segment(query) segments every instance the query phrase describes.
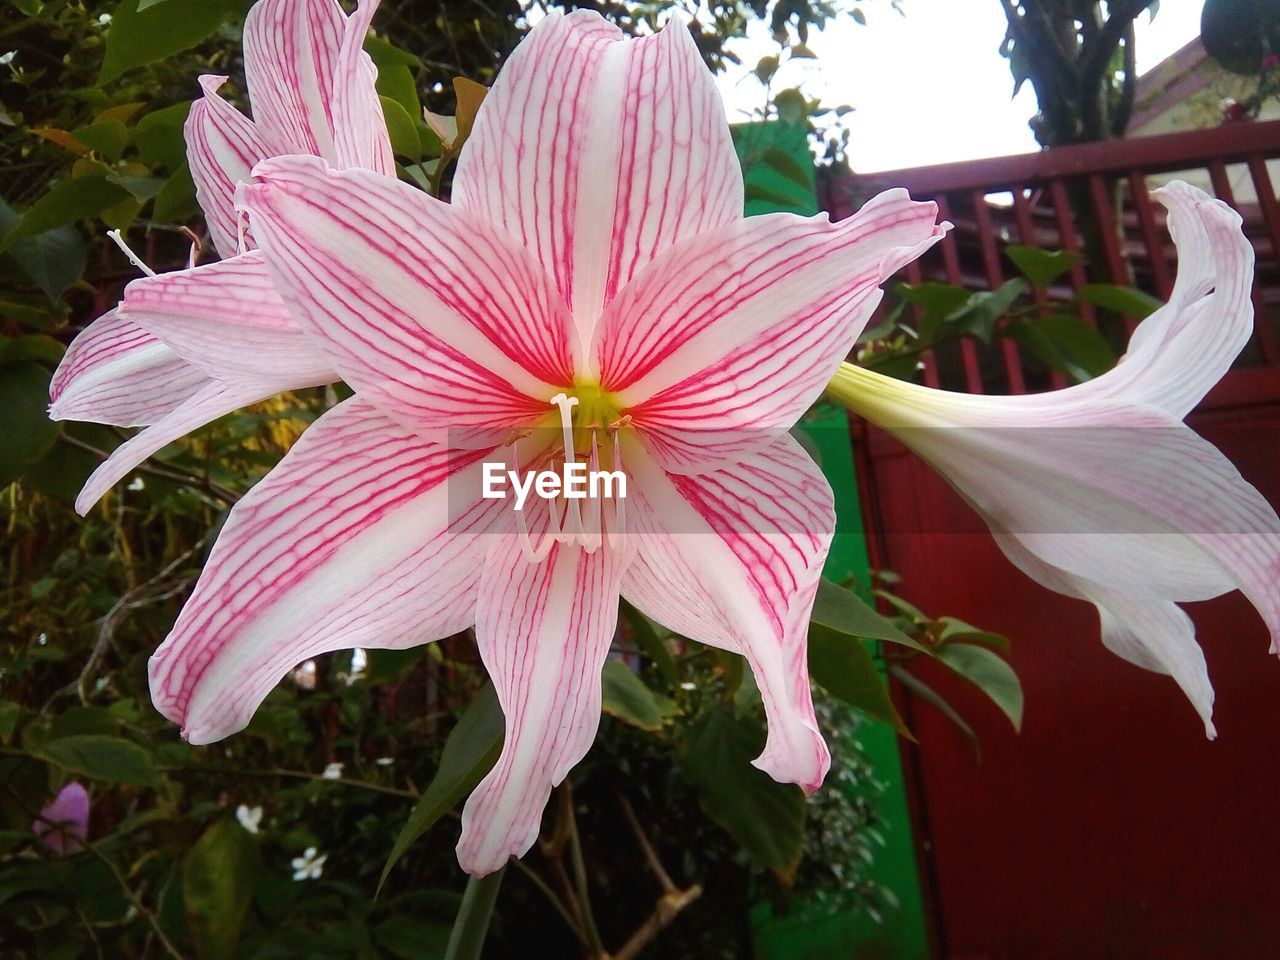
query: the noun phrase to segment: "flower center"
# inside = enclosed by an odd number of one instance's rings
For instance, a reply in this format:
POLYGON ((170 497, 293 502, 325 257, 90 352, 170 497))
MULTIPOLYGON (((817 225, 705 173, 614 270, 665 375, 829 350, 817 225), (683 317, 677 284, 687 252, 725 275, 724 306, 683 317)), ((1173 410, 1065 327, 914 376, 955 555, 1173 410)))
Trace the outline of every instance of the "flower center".
MULTIPOLYGON (((555 543, 575 544, 592 554, 607 538, 611 546, 619 546, 625 529, 626 474, 622 462, 620 432, 632 419, 620 413, 615 399, 596 384, 579 383, 569 392, 558 393, 548 401, 557 408, 562 456, 551 456, 552 470, 557 466, 567 479, 577 470, 584 477, 585 495, 573 495, 567 487, 562 493, 544 499, 548 510, 547 531, 537 543, 530 533, 524 511, 517 509, 515 513, 522 551, 530 562, 542 561, 555 543)), ((513 444, 513 456, 518 460, 513 444)))

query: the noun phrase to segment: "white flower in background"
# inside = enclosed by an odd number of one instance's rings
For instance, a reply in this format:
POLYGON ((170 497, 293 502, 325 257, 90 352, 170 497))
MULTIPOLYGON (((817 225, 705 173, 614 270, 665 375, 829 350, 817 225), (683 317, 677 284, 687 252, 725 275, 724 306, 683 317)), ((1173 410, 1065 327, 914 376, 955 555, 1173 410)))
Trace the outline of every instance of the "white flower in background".
POLYGON ((319 879, 322 875, 324 865, 327 859, 327 854, 317 855, 317 848, 308 846, 301 857, 291 859, 291 866, 294 872, 292 877, 296 881, 311 880, 319 879))
POLYGON ((12 50, 0 55, 0 66, 8 65, 13 61, 16 55, 17 50, 12 50))
POLYGON ((390 766, 394 763, 394 759, 390 757, 379 757, 374 761, 377 766, 384 767, 390 766))
POLYGON ((300 689, 307 690, 313 690, 316 685, 317 667, 314 660, 307 660, 298 666, 293 672, 293 678, 294 682, 300 689))
POLYGON ((341 778, 344 770, 344 764, 340 762, 332 762, 327 765, 321 775, 323 779, 330 780, 337 780, 341 778))
POLYGON ((352 649, 349 673, 339 674, 345 685, 350 686, 365 678, 368 664, 368 654, 362 647, 352 649))
POLYGON ((252 834, 258 834, 263 815, 263 809, 257 806, 252 807, 242 804, 237 807, 235 813, 236 819, 244 829, 252 834))

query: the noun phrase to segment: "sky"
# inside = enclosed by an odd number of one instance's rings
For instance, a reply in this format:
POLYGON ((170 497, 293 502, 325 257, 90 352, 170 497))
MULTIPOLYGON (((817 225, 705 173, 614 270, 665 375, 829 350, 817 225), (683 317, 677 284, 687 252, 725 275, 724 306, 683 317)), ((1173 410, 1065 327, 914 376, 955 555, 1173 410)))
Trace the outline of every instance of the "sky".
MULTIPOLYGON (((847 103, 856 109, 844 119, 851 132, 849 155, 854 171, 869 172, 1033 151, 1038 147, 1026 122, 1035 113, 1035 100, 1029 82, 1011 102, 1012 81, 1007 62, 998 52, 1007 26, 998 0, 901 0, 902 17, 884 0, 862 3, 870 26, 862 27, 845 17, 809 39, 817 60, 798 60, 782 66, 775 77, 774 90, 795 86, 833 106, 847 103)), ((1144 13, 1136 24, 1136 54, 1140 75, 1198 35, 1201 0, 1163 0, 1153 21, 1144 13)), ((718 78, 732 120, 745 118, 765 100, 762 86, 749 72, 763 55, 776 52, 764 29, 733 47, 744 65, 718 78)))

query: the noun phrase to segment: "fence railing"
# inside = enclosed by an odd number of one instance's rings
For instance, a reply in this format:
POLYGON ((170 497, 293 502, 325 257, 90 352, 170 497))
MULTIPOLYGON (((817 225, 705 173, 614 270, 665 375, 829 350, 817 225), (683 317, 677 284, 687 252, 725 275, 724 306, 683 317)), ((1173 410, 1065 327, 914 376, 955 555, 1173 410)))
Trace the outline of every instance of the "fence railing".
MULTIPOLYGON (((869 197, 892 186, 907 187, 915 198, 935 198, 943 216, 956 226, 946 239, 897 278, 911 283, 939 280, 976 289, 995 289, 1015 271, 1001 251, 1009 243, 1082 253, 1082 257, 1053 288, 1036 294, 1040 310, 1068 301, 1087 283, 1113 283, 1136 286, 1163 300, 1172 288, 1176 258, 1165 228, 1163 209, 1149 194, 1159 183, 1178 177, 1200 186, 1239 210, 1258 257, 1253 298, 1257 320, 1254 338, 1237 367, 1256 371, 1252 380, 1280 384, 1280 345, 1280 210, 1273 177, 1280 176, 1280 122, 1230 124, 1216 129, 1057 148, 1039 153, 861 175, 829 175, 820 185, 822 205, 836 220, 849 215, 869 197)), ((924 356, 923 380, 930 385, 977 392, 1026 392, 1064 384, 1062 376, 1046 369, 1010 339, 999 339, 991 349, 969 338, 933 350, 924 356)), ((1087 324, 1119 322, 1132 329, 1134 318, 1099 317, 1099 309, 1083 301, 1072 306, 1087 324)))

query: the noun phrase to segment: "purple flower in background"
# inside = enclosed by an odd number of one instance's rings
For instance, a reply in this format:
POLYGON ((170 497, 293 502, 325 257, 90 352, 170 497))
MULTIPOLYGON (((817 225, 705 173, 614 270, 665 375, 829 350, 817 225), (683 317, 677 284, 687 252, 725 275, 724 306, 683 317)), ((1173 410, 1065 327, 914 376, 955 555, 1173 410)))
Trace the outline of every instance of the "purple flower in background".
POLYGON ((62 856, 77 852, 83 847, 81 841, 87 838, 90 809, 89 797, 85 788, 77 782, 72 781, 65 786, 52 801, 41 810, 39 818, 33 822, 32 829, 44 846, 55 855, 62 856))

